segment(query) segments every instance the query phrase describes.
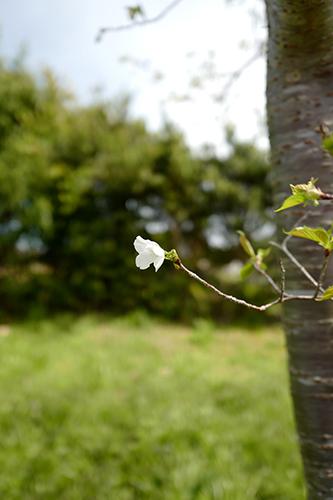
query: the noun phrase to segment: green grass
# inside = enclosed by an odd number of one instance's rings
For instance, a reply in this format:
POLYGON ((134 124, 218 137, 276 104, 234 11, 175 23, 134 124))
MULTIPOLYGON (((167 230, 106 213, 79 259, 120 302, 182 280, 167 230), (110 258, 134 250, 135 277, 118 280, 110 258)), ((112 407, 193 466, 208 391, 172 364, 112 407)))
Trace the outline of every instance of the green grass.
POLYGON ((295 435, 289 396, 283 336, 280 330, 252 332, 232 329, 215 330, 210 323, 197 322, 193 329, 149 322, 143 315, 134 314, 122 320, 112 321, 89 317, 73 321, 68 316, 49 321, 12 327, 10 333, 0 329, 0 498, 8 500, 227 500, 300 500, 305 498, 300 461, 295 435))

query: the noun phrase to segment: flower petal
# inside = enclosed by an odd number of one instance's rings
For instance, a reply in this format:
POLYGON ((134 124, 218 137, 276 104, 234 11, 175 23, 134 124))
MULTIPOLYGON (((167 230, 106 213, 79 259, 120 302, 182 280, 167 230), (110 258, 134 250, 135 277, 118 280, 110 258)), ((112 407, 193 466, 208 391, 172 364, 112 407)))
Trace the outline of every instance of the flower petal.
POLYGON ((146 250, 147 244, 146 245, 147 240, 143 239, 141 236, 137 236, 135 240, 134 239, 134 244, 135 250, 139 253, 140 253, 146 250))
POLYGON ((147 251, 145 251, 141 253, 136 257, 136 266, 142 270, 149 268, 150 264, 154 261, 154 256, 151 252, 147 251))
POLYGON ((155 244, 153 248, 152 246, 152 250, 155 255, 159 257, 163 257, 164 260, 165 252, 158 244, 154 242, 155 244))
POLYGON ((164 252, 163 250, 163 255, 161 256, 156 257, 156 259, 154 261, 155 272, 157 272, 159 268, 160 268, 164 261, 164 252))

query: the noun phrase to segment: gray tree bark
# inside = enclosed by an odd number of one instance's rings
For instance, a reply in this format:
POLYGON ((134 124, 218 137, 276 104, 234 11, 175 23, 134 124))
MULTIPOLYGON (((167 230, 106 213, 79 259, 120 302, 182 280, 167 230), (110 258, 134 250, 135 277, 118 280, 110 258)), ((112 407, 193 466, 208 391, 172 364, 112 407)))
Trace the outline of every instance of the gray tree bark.
MULTIPOLYGON (((312 177, 318 178, 317 185, 327 192, 333 193, 333 163, 331 157, 321 147, 322 136, 318 131, 318 122, 323 121, 329 126, 333 126, 333 0, 266 0, 266 4, 269 33, 267 75, 267 105, 268 123, 272 154, 275 203, 276 209, 291 194, 289 184, 306 183, 312 177)), ((309 499, 333 499, 333 302, 292 301, 284 304, 283 312, 289 361, 290 379, 295 416, 309 499)), ((315 243, 292 237, 289 247, 311 274, 317 279, 324 259, 324 250, 315 243)), ((314 288, 292 263, 283 258, 286 274, 286 291, 298 294, 314 294, 314 288)), ((333 220, 333 203, 322 202, 317 209, 310 208, 314 214, 310 215, 304 224, 328 228, 333 220)), ((283 228, 289 231, 295 223, 308 209, 301 206, 281 212, 276 216, 281 236, 283 228)), ((333 258, 328 267, 323 286, 333 285, 333 258)))

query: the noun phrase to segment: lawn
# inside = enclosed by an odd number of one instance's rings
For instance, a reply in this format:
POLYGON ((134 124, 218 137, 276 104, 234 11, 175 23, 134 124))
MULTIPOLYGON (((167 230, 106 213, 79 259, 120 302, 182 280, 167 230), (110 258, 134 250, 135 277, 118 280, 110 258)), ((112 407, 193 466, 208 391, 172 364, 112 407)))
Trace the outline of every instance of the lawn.
POLYGON ((296 441, 289 392, 283 335, 280 329, 272 328, 254 332, 234 328, 214 329, 209 322, 199 321, 191 328, 154 322, 139 313, 118 320, 89 316, 74 320, 66 316, 47 321, 0 328, 0 499, 12 500, 301 500, 305 498, 299 453, 296 441))

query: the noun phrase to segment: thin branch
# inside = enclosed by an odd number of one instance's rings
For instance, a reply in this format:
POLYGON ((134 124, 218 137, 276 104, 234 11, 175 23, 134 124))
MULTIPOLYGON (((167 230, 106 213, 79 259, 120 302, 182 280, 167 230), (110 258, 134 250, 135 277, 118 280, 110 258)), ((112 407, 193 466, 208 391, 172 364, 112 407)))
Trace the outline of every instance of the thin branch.
POLYGON ((245 301, 241 299, 238 299, 230 295, 226 294, 222 292, 212 285, 208 283, 197 275, 188 269, 183 265, 179 259, 176 264, 180 267, 179 268, 191 277, 195 279, 221 296, 226 299, 236 303, 255 310, 263 311, 268 308, 280 302, 280 298, 270 303, 263 306, 256 306, 245 301))
MULTIPOLYGON (((296 221, 292 227, 292 229, 296 228, 297 227, 305 220, 311 215, 313 215, 314 212, 310 210, 304 214, 296 221)), ((292 236, 291 234, 288 234, 283 241, 283 243, 287 244, 287 243, 292 236)))
POLYGON ((323 142, 330 134, 330 130, 326 123, 320 120, 318 122, 319 125, 318 130, 322 135, 323 142))
MULTIPOLYGON (((256 263, 252 263, 256 270, 264 276, 273 287, 275 291, 279 294, 279 298, 269 303, 259 306, 254 305, 230 295, 226 294, 207 282, 196 274, 186 268, 182 263, 175 250, 173 250, 166 254, 166 258, 174 263, 176 269, 181 270, 204 285, 212 290, 220 296, 230 301, 249 308, 260 311, 264 311, 277 304, 293 300, 316 300, 319 293, 325 291, 322 286, 322 283, 328 262, 330 254, 329 250, 325 250, 325 262, 324 260, 318 283, 307 271, 287 248, 287 243, 292 235, 287 235, 281 245, 274 242, 269 242, 271 245, 276 247, 285 253, 290 259, 303 273, 316 288, 316 292, 313 296, 307 295, 295 295, 285 292, 285 270, 283 265, 282 258, 280 258, 281 280, 281 288, 279 288, 270 276, 262 269, 256 263)), ((301 217, 301 218, 296 224, 305 219, 310 214, 308 213, 301 217)))
POLYGON ((134 21, 131 23, 114 27, 108 27, 100 29, 96 38, 96 42, 100 41, 105 33, 111 31, 118 31, 130 29, 139 26, 141 26, 152 23, 157 22, 164 17, 178 4, 183 0, 175 0, 166 7, 156 16, 152 18, 145 19, 141 21, 134 21))
POLYGON ((281 272, 281 301, 282 301, 285 294, 285 267, 284 269, 282 258, 280 258, 279 261, 281 272))
POLYGON ((316 299, 320 290, 323 290, 322 286, 321 288, 322 283, 325 273, 330 255, 330 252, 325 253, 325 259, 323 264, 318 282, 318 285, 315 293, 313 298, 316 299))
POLYGON ((234 82, 240 78, 245 70, 247 69, 263 55, 264 49, 266 45, 265 44, 261 44, 260 48, 239 68, 231 74, 228 80, 223 87, 222 91, 217 97, 220 101, 225 100, 234 82))
POLYGON ((322 200, 332 200, 333 198, 333 194, 323 193, 322 194, 320 198, 322 200))
POLYGON ((254 263, 252 263, 253 267, 261 274, 263 275, 272 286, 277 293, 280 294, 281 292, 280 288, 279 288, 270 276, 258 265, 254 263))
MULTIPOLYGON (((285 253, 289 258, 300 270, 312 284, 316 289, 315 293, 312 299, 315 300, 320 292, 324 293, 325 289, 322 287, 322 283, 328 263, 330 252, 326 253, 325 250, 325 259, 323 264, 318 282, 314 278, 289 250, 287 247, 288 240, 293 236, 289 233, 283 241, 281 245, 277 244, 276 242, 270 241, 269 244, 279 249, 285 253)), ((304 221, 313 212, 309 211, 301 217, 294 225, 293 228, 297 227, 300 223, 304 221)), ((333 297, 329 300, 333 301, 333 297)), ((327 196, 333 196, 332 194, 327 196)), ((284 267, 283 270, 284 273, 284 267)))
POLYGON ((181 262, 179 258, 174 263, 178 269, 183 271, 191 277, 195 279, 205 286, 212 290, 220 296, 228 300, 246 307, 263 312, 276 304, 292 300, 313 300, 313 296, 299 296, 288 294, 282 296, 282 293, 279 298, 271 302, 261 306, 257 306, 249 303, 243 300, 224 293, 219 290, 215 287, 204 280, 197 275, 186 268, 181 262))
MULTIPOLYGON (((289 258, 301 271, 313 285, 316 289, 318 287, 318 283, 300 262, 296 258, 289 250, 287 247, 288 242, 292 237, 291 233, 284 238, 284 239, 281 245, 273 241, 270 241, 269 244, 279 249, 285 253, 289 258)), ((293 226, 293 228, 297 227, 300 224, 310 215, 314 212, 308 211, 299 219, 297 221, 293 226)), ((325 292, 324 290, 320 285, 319 291, 325 292)))
MULTIPOLYGON (((279 249, 285 253, 289 258, 301 271, 313 285, 316 289, 318 287, 318 283, 312 276, 305 268, 288 249, 284 241, 282 245, 280 245, 276 242, 270 241, 269 244, 279 249)), ((324 292, 324 288, 320 287, 320 291, 324 292)))
POLYGON ((318 283, 306 269, 296 258, 289 250, 287 247, 287 243, 290 235, 288 235, 282 243, 281 248, 283 251, 292 261, 303 273, 316 288, 318 284, 318 283))

